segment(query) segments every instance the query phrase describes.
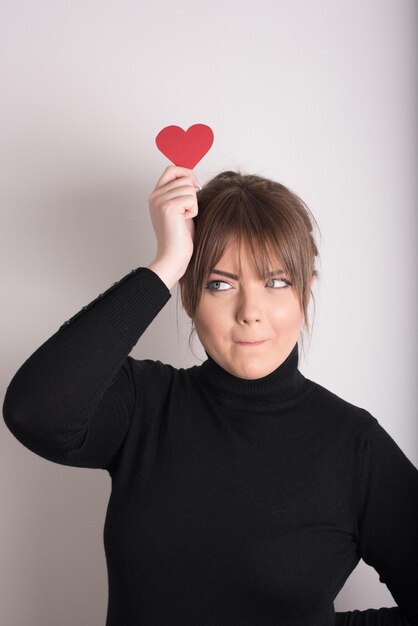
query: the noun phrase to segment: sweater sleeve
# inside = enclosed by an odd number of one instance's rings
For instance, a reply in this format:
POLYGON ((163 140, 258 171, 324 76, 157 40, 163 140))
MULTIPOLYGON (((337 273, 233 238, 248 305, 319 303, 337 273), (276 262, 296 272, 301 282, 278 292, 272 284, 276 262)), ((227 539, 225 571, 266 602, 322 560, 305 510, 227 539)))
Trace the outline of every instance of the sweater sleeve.
POLYGON ((132 370, 132 358, 128 355, 148 326, 171 297, 169 289, 156 273, 146 267, 140 267, 128 274, 67 321, 22 364, 7 387, 3 405, 3 418, 9 430, 26 447, 38 455, 55 463, 80 467, 107 469, 120 447, 128 431, 135 404, 136 392, 132 370))
POLYGON ((377 571, 380 582, 385 583, 398 606, 361 611, 357 610, 336 614, 335 624, 339 626, 418 626, 418 470, 412 463, 385 429, 374 418, 362 445, 362 466, 359 484, 356 513, 357 541, 360 557, 377 571))

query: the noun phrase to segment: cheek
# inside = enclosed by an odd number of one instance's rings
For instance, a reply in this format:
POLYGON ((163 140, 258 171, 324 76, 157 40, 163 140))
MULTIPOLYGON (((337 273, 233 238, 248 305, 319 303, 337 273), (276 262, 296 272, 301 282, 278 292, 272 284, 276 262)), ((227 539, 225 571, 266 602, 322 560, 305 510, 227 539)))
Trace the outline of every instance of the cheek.
POLYGON ((297 300, 296 302, 292 303, 287 306, 278 307, 274 309, 272 319, 276 322, 280 324, 285 324, 289 326, 299 326, 303 318, 303 315, 297 300))
POLYGON ((226 320, 225 310, 223 310, 218 306, 211 306, 207 303, 206 303, 198 308, 195 318, 195 326, 197 331, 206 336, 213 334, 219 335, 219 334, 225 326, 226 320))
POLYGON ((196 329, 202 333, 208 334, 213 326, 215 317, 210 310, 210 307, 204 306, 200 306, 196 312, 195 321, 195 325, 196 329))

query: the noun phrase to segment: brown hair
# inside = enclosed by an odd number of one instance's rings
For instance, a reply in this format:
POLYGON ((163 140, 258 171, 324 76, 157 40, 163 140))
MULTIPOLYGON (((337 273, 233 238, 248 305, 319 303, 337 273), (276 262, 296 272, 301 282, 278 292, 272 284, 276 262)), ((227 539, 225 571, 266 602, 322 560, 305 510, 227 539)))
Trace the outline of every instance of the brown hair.
MULTIPOLYGON (((244 174, 240 171, 224 171, 215 176, 197 192, 198 214, 195 218, 194 250, 185 274, 179 280, 183 305, 192 321, 192 328, 189 338, 189 348, 192 335, 195 330, 193 320, 210 272, 223 255, 227 246, 236 241, 240 250, 243 243, 249 248, 253 270, 261 280, 271 268, 270 261, 279 258, 281 266, 289 276, 299 300, 304 319, 304 327, 310 332, 307 309, 311 293, 310 281, 313 276, 317 277, 318 273, 314 266, 318 251, 313 235, 313 224, 319 227, 313 215, 300 197, 281 183, 254 174, 244 174)), ((304 348, 302 331, 302 350, 304 348)))

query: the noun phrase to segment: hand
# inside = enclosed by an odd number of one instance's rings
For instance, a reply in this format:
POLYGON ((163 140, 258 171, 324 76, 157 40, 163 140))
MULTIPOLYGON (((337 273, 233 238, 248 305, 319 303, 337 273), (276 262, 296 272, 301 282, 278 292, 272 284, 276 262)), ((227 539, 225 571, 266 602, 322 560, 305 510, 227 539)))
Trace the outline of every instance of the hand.
POLYGON ((171 165, 166 168, 148 199, 151 220, 157 241, 157 251, 154 263, 165 266, 179 278, 184 274, 193 253, 193 245, 195 229, 193 219, 198 213, 198 206, 196 193, 199 184, 193 171, 187 168, 171 165))

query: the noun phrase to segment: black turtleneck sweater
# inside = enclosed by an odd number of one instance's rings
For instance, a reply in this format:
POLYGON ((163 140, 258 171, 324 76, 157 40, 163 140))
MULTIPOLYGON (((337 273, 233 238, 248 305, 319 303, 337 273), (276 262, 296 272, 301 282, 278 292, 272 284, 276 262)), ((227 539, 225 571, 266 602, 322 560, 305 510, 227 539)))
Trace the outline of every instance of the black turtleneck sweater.
POLYGON ((171 296, 169 289, 153 270, 140 266, 77 313, 29 357, 9 383, 3 405, 3 417, 9 429, 22 444, 47 460, 65 465, 108 470, 113 484, 104 527, 104 545, 108 570, 109 597, 106 626, 325 626, 418 625, 418 470, 369 411, 353 405, 304 376, 298 369, 298 343, 280 366, 266 377, 251 380, 234 377, 209 357, 200 365, 185 369, 149 359, 137 360, 128 354, 171 296), (375 569, 390 591, 397 606, 335 613, 333 601, 361 558, 375 569))

